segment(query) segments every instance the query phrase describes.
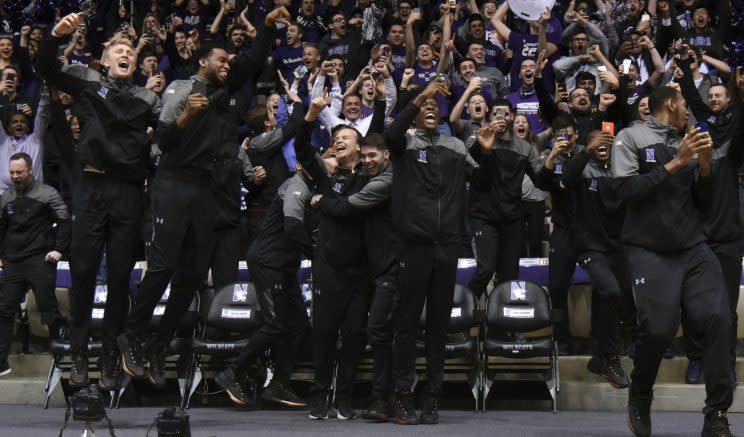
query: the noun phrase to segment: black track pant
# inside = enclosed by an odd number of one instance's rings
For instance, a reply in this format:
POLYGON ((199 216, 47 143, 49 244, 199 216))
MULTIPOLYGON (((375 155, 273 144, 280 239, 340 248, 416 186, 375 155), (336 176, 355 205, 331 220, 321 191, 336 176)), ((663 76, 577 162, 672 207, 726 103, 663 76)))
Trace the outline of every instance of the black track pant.
POLYGON ((543 257, 543 241, 545 222, 545 201, 523 201, 521 207, 523 229, 525 244, 522 246, 527 250, 522 253, 528 257, 543 257))
POLYGON ((620 355, 620 323, 621 313, 620 308, 624 301, 623 296, 632 294, 626 255, 621 247, 611 252, 605 252, 591 251, 580 254, 578 258, 580 266, 584 269, 591 279, 593 288, 591 320, 594 355, 603 357, 620 355))
POLYGON ((355 370, 365 344, 365 327, 369 297, 369 278, 364 270, 351 268, 338 269, 329 265, 323 260, 316 256, 313 262, 313 327, 312 331, 315 374, 315 382, 311 390, 317 396, 323 396, 329 392, 333 376, 334 363, 338 362, 338 373, 336 379, 336 399, 351 400, 355 370), (337 345, 340 330, 342 345, 337 354, 337 345))
POLYGON ((663 254, 632 246, 627 248, 633 283, 639 329, 639 336, 635 355, 631 389, 638 393, 650 394, 653 387, 664 351, 672 341, 680 324, 680 316, 687 319, 687 325, 692 333, 703 340, 703 369, 705 378, 706 394, 704 413, 728 409, 732 404, 733 375, 729 368, 730 326, 730 312, 719 262, 707 244, 702 243, 689 249, 669 254, 663 254))
POLYGON ((58 304, 55 294, 56 270, 56 263, 49 263, 44 260, 46 252, 28 257, 20 261, 7 262, 3 265, 2 274, 0 278, 0 364, 5 363, 8 357, 15 317, 18 312, 19 306, 30 287, 34 293, 41 316, 42 323, 48 326, 51 335, 56 335, 55 332, 62 320, 58 308, 58 304))
POLYGON ((72 286, 69 297, 70 305, 70 331, 71 349, 75 352, 87 350, 88 332, 97 274, 105 246, 106 251, 107 281, 108 288, 103 325, 103 347, 109 349, 116 350, 116 338, 124 329, 129 306, 130 276, 137 252, 141 246, 141 222, 144 203, 144 194, 142 185, 121 181, 103 174, 84 172, 73 196, 72 233, 70 264, 72 286))
POLYGON ((400 299, 393 356, 393 375, 396 391, 407 391, 411 389, 414 379, 416 352, 416 341, 419 330, 419 319, 426 301, 426 321, 425 332, 428 392, 438 397, 441 393, 444 366, 446 340, 453 300, 458 258, 456 245, 446 245, 407 243, 402 251, 399 267, 399 283, 400 299))
POLYGON ((236 370, 244 369, 249 363, 271 346, 274 365, 274 379, 284 384, 288 383, 294 366, 296 355, 308 324, 308 319, 295 271, 289 272, 273 269, 251 262, 249 266, 251 278, 258 296, 263 324, 251 337, 232 366, 236 370))
MULTIPOLYGON (((728 298, 728 302, 731 318, 732 332, 730 350, 730 359, 732 367, 735 363, 736 355, 736 347, 738 324, 737 308, 740 290, 740 284, 742 269, 741 259, 744 252, 744 243, 740 240, 725 242, 709 243, 712 250, 718 259, 721 267, 728 298)), ((682 323, 684 332, 685 348, 688 359, 702 359, 703 350, 702 339, 694 337, 689 331, 687 324, 687 320, 683 318, 682 323)))
POLYGON ((225 286, 236 282, 238 274, 238 264, 241 257, 240 246, 240 228, 237 226, 233 227, 220 228, 214 231, 212 247, 212 253, 210 265, 213 285, 215 290, 218 290, 225 286))
POLYGON ((571 337, 568 309, 568 292, 571 285, 577 258, 573 243, 573 234, 571 230, 556 224, 550 238, 549 267, 549 291, 553 308, 560 310, 562 314, 562 321, 557 324, 557 329, 556 336, 558 340, 565 340, 571 337))
POLYGON ((393 340, 398 302, 397 271, 397 265, 375 279, 375 288, 369 311, 369 319, 367 329, 368 340, 372 349, 373 359, 372 394, 375 399, 387 399, 392 389, 392 366, 393 340))
POLYGON ((210 179, 206 176, 200 180, 173 177, 161 173, 155 181, 152 194, 153 239, 146 272, 131 315, 127 325, 127 334, 131 339, 142 338, 146 335, 153 311, 170 281, 171 291, 158 331, 158 340, 163 343, 170 341, 195 295, 206 279, 214 232, 214 206, 210 179))
POLYGON ((471 228, 473 235, 473 249, 477 263, 475 273, 469 287, 479 298, 485 293, 488 284, 495 272, 499 282, 517 279, 519 271, 519 263, 522 241, 522 224, 520 220, 505 222, 487 222, 476 219, 471 219, 471 228))

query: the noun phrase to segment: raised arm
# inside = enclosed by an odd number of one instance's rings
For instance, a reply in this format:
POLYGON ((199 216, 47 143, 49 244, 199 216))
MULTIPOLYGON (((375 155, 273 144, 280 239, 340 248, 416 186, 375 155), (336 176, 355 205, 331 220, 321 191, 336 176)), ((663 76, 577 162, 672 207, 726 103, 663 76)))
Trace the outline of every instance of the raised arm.
POLYGON ((472 94, 480 91, 481 87, 481 79, 478 77, 473 77, 460 98, 455 105, 450 114, 449 119, 450 122, 454 128, 455 133, 458 134, 463 131, 464 125, 462 118, 462 113, 469 99, 472 94))
POLYGON ((415 99, 408 104, 395 118, 389 127, 386 132, 386 142, 392 154, 401 154, 405 151, 407 143, 406 132, 414 121, 424 103, 430 98, 434 98, 438 94, 449 95, 449 91, 446 83, 443 78, 438 77, 429 83, 427 87, 417 95, 415 99))
POLYGON ((326 107, 326 103, 324 99, 320 98, 314 98, 311 103, 310 107, 305 115, 300 129, 295 138, 295 150, 297 158, 305 171, 307 171, 315 183, 319 185, 324 184, 327 180, 326 170, 315 149, 310 145, 312 132, 315 126, 317 118, 326 107))
POLYGON ((420 20, 420 14, 417 12, 412 12, 406 24, 405 29, 405 63, 406 67, 410 68, 414 68, 415 64, 416 52, 416 45, 413 32, 413 27, 416 21, 420 20))
POLYGON ((491 19, 491 22, 501 39, 507 42, 511 33, 511 29, 505 24, 505 20, 509 9, 508 2, 503 2, 491 19))
POLYGON ((384 202, 391 196, 392 190, 392 181, 393 175, 392 171, 386 171, 381 174, 371 179, 359 192, 347 197, 345 196, 322 196, 319 201, 318 207, 323 213, 337 217, 345 217, 366 214, 368 210, 384 202))
POLYGON ((60 63, 57 57, 57 49, 61 44, 66 36, 72 34, 79 24, 82 18, 82 14, 70 14, 62 19, 53 29, 50 37, 42 41, 37 58, 36 66, 36 70, 39 75, 48 85, 72 95, 78 98, 87 81, 62 72, 60 63))
POLYGON ((677 64, 683 73, 683 76, 677 79, 680 86, 680 90, 686 101, 690 110, 697 120, 701 121, 706 120, 710 117, 712 113, 701 97, 694 82, 690 68, 691 61, 688 54, 684 52, 677 60, 677 64))

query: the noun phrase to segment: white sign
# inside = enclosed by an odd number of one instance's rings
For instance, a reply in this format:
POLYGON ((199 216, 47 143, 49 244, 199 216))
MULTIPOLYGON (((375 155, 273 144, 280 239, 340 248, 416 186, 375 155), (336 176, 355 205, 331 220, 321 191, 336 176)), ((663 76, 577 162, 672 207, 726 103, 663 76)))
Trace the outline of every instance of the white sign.
POLYGON ((458 307, 454 307, 451 311, 451 318, 460 318, 462 315, 462 309, 458 307))
POLYGON ((232 319, 250 319, 251 315, 251 310, 247 309, 243 310, 223 308, 221 315, 223 318, 232 319))
POLYGON ((161 316, 164 314, 166 307, 165 305, 157 305, 154 310, 153 313, 154 316, 161 316))
POLYGON ((93 310, 92 308, 91 317, 93 319, 103 319, 105 310, 102 308, 94 308, 93 310))
POLYGON ((534 318, 534 308, 520 307, 504 307, 503 310, 504 317, 511 318, 534 318))
POLYGON ((508 4, 512 12, 518 17, 527 21, 535 21, 539 19, 541 14, 547 9, 552 9, 555 3, 555 0, 509 0, 508 4))

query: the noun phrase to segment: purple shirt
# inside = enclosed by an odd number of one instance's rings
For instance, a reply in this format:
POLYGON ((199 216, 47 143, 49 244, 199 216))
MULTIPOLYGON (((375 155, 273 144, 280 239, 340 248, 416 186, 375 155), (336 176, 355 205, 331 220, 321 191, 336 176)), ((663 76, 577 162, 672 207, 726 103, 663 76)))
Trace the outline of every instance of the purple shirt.
MULTIPOLYGON (((437 64, 429 68, 424 68, 417 64, 416 63, 414 77, 410 80, 410 84, 416 84, 423 90, 437 75, 437 64)), ((440 94, 436 94, 436 99, 439 105, 440 111, 440 116, 445 120, 448 116, 448 105, 445 97, 440 94)))
MULTIPOLYGON (((511 89, 515 91, 521 89, 521 81, 519 74, 523 58, 530 58, 537 59, 538 55, 538 36, 514 31, 511 31, 508 43, 513 52, 512 64, 510 73, 511 83, 511 89)), ((543 71, 543 76, 547 84, 553 82, 553 75, 552 62, 553 58, 552 56, 543 71)))
POLYGON ((528 119, 533 133, 537 134, 543 131, 545 127, 538 115, 539 105, 539 101, 535 92, 523 95, 522 91, 518 90, 506 96, 506 99, 510 102, 514 108, 515 114, 525 115, 528 119))
POLYGON ((294 69, 302 65, 303 65, 302 57, 303 53, 303 47, 292 48, 288 46, 284 45, 273 51, 272 56, 274 64, 278 70, 280 70, 284 78, 290 83, 294 80, 294 74, 293 76, 294 69))

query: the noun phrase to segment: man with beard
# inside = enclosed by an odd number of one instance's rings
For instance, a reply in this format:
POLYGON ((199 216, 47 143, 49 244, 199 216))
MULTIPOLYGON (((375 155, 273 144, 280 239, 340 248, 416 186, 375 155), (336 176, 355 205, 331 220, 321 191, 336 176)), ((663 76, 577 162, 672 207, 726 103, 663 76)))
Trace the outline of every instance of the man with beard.
POLYGON ((213 187, 219 185, 238 163, 237 125, 241 116, 237 102, 244 84, 257 78, 272 40, 276 22, 288 24, 289 13, 281 6, 268 14, 250 53, 236 57, 230 65, 225 49, 202 46, 196 55, 199 63, 199 72, 189 80, 173 82, 166 92, 163 112, 158 125, 158 145, 164 151, 152 192, 153 239, 146 272, 125 331, 118 339, 123 369, 129 375, 141 378, 146 376, 153 385, 163 386, 166 346, 172 337, 178 324, 207 275, 214 222, 213 187), (143 345, 152 313, 170 281, 171 291, 159 328, 146 355, 143 345))
POLYGON ((72 361, 70 380, 73 386, 88 385, 87 358, 88 328, 96 278, 105 245, 107 260, 108 291, 103 326, 103 351, 100 359, 101 375, 99 385, 106 390, 114 390, 118 384, 118 354, 116 338, 123 330, 128 306, 130 274, 140 242, 138 238, 143 207, 143 184, 148 163, 149 142, 146 131, 160 113, 160 100, 152 91, 132 85, 132 77, 137 64, 134 47, 129 39, 114 39, 108 43, 102 58, 109 72, 106 78, 91 75, 91 80, 82 79, 62 71, 57 58, 57 49, 65 36, 73 33, 82 19, 82 14, 71 14, 60 20, 40 50, 36 70, 49 86, 73 95, 76 103, 76 115, 81 127, 81 135, 76 150, 82 170, 73 197, 71 260, 72 288, 70 292, 70 334, 72 361))
POLYGON ((707 244, 701 217, 711 207, 713 142, 708 134, 696 128, 681 136, 687 125, 688 113, 684 97, 672 87, 659 87, 648 97, 651 116, 648 120, 622 130, 616 139, 612 154, 612 169, 616 191, 627 207, 621 237, 626 247, 632 276, 639 331, 628 401, 628 426, 636 436, 651 436, 650 409, 653 397, 653 389, 664 350, 673 339, 682 318, 687 319, 687 327, 703 340, 703 362, 706 385, 705 418, 701 436, 732 437, 726 413, 733 401, 733 377, 730 367, 730 316, 722 271, 718 260, 707 244))
MULTIPOLYGON (((727 292, 732 325, 729 361, 735 373, 736 343, 738 321, 736 309, 738 304, 741 269, 741 259, 744 254, 744 231, 741 214, 741 188, 736 176, 742 164, 742 149, 741 136, 743 117, 741 99, 737 96, 731 96, 727 87, 722 84, 714 84, 708 89, 707 106, 698 93, 690 66, 693 61, 688 55, 689 51, 683 51, 677 62, 684 75, 678 79, 682 93, 696 119, 704 122, 709 126, 714 150, 712 160, 712 176, 714 189, 709 194, 712 198, 712 207, 703 215, 704 229, 708 243, 720 263, 727 292)), ((685 380, 689 383, 699 383, 703 381, 702 362, 702 338, 696 337, 692 329, 685 329, 685 349, 689 362, 685 380)), ((737 91, 743 89, 744 81, 738 68, 736 74, 737 91)))
POLYGON ((8 125, 0 125, 0 193, 14 185, 7 169, 6 164, 12 154, 23 152, 29 155, 33 162, 39 163, 33 169, 33 176, 39 183, 43 181, 42 167, 44 146, 43 141, 50 120, 49 107, 49 96, 45 93, 41 98, 36 115, 33 132, 31 132, 31 124, 27 115, 21 112, 14 113, 10 118, 8 125))
POLYGON ((505 97, 510 101, 515 110, 515 114, 525 115, 529 120, 533 133, 537 134, 543 131, 545 127, 539 114, 540 105, 538 97, 535 91, 535 77, 537 65, 535 58, 524 58, 520 64, 519 76, 521 85, 519 90, 513 92, 505 97))
POLYGON ((614 137, 611 133, 594 131, 589 134, 587 147, 576 154, 574 158, 565 163, 563 181, 575 207, 574 242, 579 264, 590 277, 593 285, 591 320, 593 355, 587 365, 588 370, 603 377, 615 388, 628 388, 629 381, 620 363, 620 307, 631 294, 630 274, 624 249, 619 239, 625 211, 613 187, 609 160, 614 137))
POLYGON ((473 235, 473 246, 477 264, 474 275, 469 285, 478 298, 485 294, 487 286, 494 274, 499 282, 517 279, 519 271, 519 260, 522 247, 522 229, 521 213, 522 183, 525 175, 534 179, 539 166, 537 152, 530 144, 514 135, 512 127, 513 120, 511 107, 508 101, 502 99, 494 103, 491 123, 481 128, 475 138, 471 138, 465 143, 469 148, 470 154, 479 166, 471 178, 470 195, 468 203, 471 228, 473 235))
MULTIPOLYGON (((271 56, 269 62, 274 64, 277 69, 287 81, 291 81, 296 77, 294 73, 295 69, 303 65, 303 46, 302 42, 303 34, 303 29, 301 25, 297 23, 293 23, 287 28, 286 39, 286 43, 273 51, 271 56)), ((307 75, 311 71, 308 69, 307 75)))

